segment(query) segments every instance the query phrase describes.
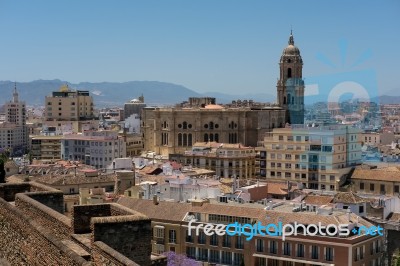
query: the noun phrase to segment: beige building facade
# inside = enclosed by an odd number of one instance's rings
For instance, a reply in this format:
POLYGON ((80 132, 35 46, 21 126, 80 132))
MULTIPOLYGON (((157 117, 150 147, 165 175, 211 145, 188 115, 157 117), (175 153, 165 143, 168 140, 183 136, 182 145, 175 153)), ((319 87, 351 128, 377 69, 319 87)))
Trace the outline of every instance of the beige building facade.
POLYGON ((199 142, 194 144, 193 143, 193 148, 182 155, 170 155, 170 159, 179 161, 179 162, 187 165, 191 165, 195 167, 207 169, 214 171, 218 177, 236 177, 242 179, 247 179, 254 178, 255 174, 255 160, 256 152, 254 147, 247 147, 240 144, 222 144, 214 142, 199 142))
POLYGON ((61 159, 61 141, 62 137, 61 135, 55 136, 43 136, 37 135, 39 136, 32 136, 30 137, 31 143, 31 154, 33 159, 42 160, 57 160, 61 159))
POLYGON ((275 129, 260 143, 262 147, 258 147, 259 154, 257 156, 256 169, 261 179, 294 181, 303 183, 304 186, 311 189, 330 190, 335 191, 345 182, 347 175, 355 165, 361 164, 361 142, 360 133, 358 130, 344 126, 311 127, 293 125, 289 128, 275 129))
POLYGON ((53 92, 51 96, 46 96, 45 101, 45 116, 47 121, 57 120, 58 121, 75 121, 93 119, 94 115, 94 106, 92 97, 89 95, 89 91, 74 91, 70 89, 66 85, 61 87, 59 91, 53 92))
POLYGON ((215 142, 232 144, 235 143, 242 143, 246 146, 256 146, 258 140, 262 140, 264 134, 276 127, 280 127, 284 126, 285 116, 285 110, 276 106, 257 108, 246 107, 238 108, 231 108, 218 105, 206 105, 205 107, 195 106, 188 108, 144 108, 142 112, 142 130, 144 138, 144 150, 153 151, 162 155, 174 154, 178 153, 182 154, 189 149, 197 142, 215 142))

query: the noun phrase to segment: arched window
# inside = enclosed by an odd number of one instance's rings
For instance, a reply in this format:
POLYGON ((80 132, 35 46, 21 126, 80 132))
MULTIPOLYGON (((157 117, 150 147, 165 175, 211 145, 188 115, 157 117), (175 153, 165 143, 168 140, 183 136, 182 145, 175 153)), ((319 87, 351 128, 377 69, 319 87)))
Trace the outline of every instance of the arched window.
POLYGON ((286 104, 286 96, 284 96, 283 103, 284 104, 286 104))
POLYGON ((294 96, 292 96, 292 104, 295 104, 294 100, 294 96))
POLYGON ((182 146, 182 135, 180 132, 178 135, 178 146, 182 146))
POLYGON ((185 120, 183 123, 183 129, 187 129, 187 122, 185 120))
POLYGON ((210 142, 214 141, 214 135, 212 134, 211 133, 209 138, 210 142))
POLYGON ((214 124, 215 123, 211 122, 209 124, 209 129, 214 129, 214 124))
POLYGON ((288 98, 287 98, 288 100, 288 104, 290 104, 291 96, 292 95, 288 94, 288 98))
POLYGON ((219 142, 219 135, 217 132, 214 136, 216 142, 219 142))
POLYGON ((292 70, 293 69, 289 68, 287 70, 287 78, 291 78, 292 76, 292 70))
POLYGON ((185 132, 183 135, 183 146, 187 146, 187 135, 185 132))
POLYGON ((192 146, 192 135, 190 132, 188 135, 188 146, 192 146))
POLYGON ((208 135, 206 132, 204 135, 204 142, 208 142, 208 135))

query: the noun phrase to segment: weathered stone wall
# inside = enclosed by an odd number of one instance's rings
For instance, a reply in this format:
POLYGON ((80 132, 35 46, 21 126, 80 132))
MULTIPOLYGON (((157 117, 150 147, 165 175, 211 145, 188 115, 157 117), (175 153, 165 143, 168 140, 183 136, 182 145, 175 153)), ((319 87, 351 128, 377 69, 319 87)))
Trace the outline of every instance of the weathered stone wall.
POLYGON ((2 198, 7 201, 14 201, 15 199, 15 195, 18 193, 29 192, 30 190, 30 184, 28 183, 23 183, 19 184, 1 184, 0 187, 0 198, 2 198))
POLYGON ((69 239, 71 232, 71 219, 48 207, 42 204, 31 197, 33 195, 38 195, 45 192, 31 192, 33 193, 17 194, 15 200, 15 205, 26 217, 34 219, 37 223, 44 227, 49 229, 54 236, 60 239, 69 239))
POLYGON ((90 225, 92 217, 100 217, 111 216, 111 208, 110 204, 98 204, 94 205, 79 205, 73 206, 72 213, 72 226, 74 234, 80 234, 91 233, 90 225))
POLYGON ((399 248, 400 246, 400 231, 396 230, 386 230, 387 236, 387 252, 389 260, 390 261, 397 248, 399 248))
POLYGON ((119 204, 114 203, 110 203, 111 211, 111 216, 115 216, 132 215, 142 215, 126 207, 119 204))
POLYGON ((38 202, 62 214, 64 214, 64 196, 62 192, 60 191, 52 192, 42 191, 44 192, 39 192, 25 193, 25 195, 27 195, 38 202))
POLYGON ((92 250, 92 260, 95 265, 114 266, 135 266, 139 265, 134 262, 120 253, 116 251, 104 243, 100 241, 98 241, 93 243, 92 250))
POLYGON ((151 265, 151 240, 152 236, 151 221, 149 218, 143 215, 130 215, 126 216, 102 217, 96 217, 91 219, 92 237, 92 242, 101 241, 113 249, 140 265, 144 266, 151 265))
POLYGON ((67 266, 74 265, 91 265, 86 260, 75 254, 72 250, 62 243, 45 227, 37 223, 31 218, 26 216, 25 213, 10 204, 3 199, 0 199, 0 257, 5 259, 15 265, 63 265, 67 266))

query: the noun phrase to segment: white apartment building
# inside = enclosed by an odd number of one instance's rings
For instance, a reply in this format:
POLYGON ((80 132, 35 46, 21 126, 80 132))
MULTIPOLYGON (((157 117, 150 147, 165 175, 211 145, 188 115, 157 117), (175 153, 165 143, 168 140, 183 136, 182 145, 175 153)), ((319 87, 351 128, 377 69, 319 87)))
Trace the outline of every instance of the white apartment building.
POLYGON ((61 141, 61 159, 68 160, 81 161, 88 165, 94 166, 99 169, 107 168, 112 163, 115 158, 122 158, 126 157, 126 143, 122 137, 118 136, 118 132, 114 131, 108 131, 86 131, 81 134, 74 134, 64 135, 61 141))

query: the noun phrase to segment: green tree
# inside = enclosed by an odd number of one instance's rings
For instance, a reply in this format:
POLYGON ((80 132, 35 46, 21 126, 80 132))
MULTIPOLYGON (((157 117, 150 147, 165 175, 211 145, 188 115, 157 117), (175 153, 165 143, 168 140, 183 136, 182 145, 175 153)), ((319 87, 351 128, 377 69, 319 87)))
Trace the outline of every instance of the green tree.
POLYGON ((5 164, 8 160, 8 156, 6 151, 2 151, 1 153, 0 151, 0 183, 5 183, 6 173, 5 168, 5 164))

